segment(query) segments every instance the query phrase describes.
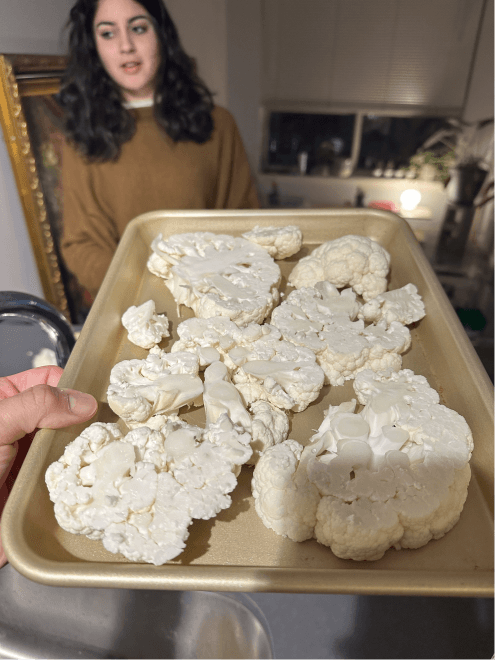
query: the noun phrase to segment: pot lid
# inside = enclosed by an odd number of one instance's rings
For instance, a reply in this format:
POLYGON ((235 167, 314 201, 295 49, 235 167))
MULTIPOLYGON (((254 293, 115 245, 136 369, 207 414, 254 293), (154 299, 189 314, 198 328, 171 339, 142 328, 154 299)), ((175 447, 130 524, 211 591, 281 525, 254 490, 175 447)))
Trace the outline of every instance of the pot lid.
POLYGON ((75 343, 75 337, 71 326, 64 316, 53 305, 42 299, 25 293, 13 291, 2 291, 0 295, 0 376, 8 376, 38 366, 54 364, 64 368, 75 343))

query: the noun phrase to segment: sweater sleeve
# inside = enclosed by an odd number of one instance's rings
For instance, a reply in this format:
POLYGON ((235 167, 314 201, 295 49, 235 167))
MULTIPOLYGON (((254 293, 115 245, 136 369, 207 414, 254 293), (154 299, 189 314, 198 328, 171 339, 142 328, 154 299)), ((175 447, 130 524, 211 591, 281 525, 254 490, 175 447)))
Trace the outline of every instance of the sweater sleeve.
POLYGON ((118 244, 118 233, 112 219, 105 214, 97 200, 92 182, 91 167, 69 146, 65 144, 62 162, 63 234, 61 244, 62 255, 67 267, 77 278, 80 283, 94 296, 100 287, 118 244))
POLYGON ((222 126, 221 146, 217 193, 215 208, 236 209, 255 209, 260 207, 256 186, 247 157, 242 139, 234 119, 226 109, 217 107, 216 119, 222 126))

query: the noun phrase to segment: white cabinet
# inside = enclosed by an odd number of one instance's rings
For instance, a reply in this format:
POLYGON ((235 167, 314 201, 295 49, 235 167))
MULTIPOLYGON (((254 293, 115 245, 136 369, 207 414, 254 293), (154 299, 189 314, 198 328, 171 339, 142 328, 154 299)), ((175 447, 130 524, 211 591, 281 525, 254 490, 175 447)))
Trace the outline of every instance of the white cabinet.
POLYGON ((262 74, 263 103, 350 108, 383 107, 449 110, 463 108, 484 0, 262 0, 263 69, 262 74))

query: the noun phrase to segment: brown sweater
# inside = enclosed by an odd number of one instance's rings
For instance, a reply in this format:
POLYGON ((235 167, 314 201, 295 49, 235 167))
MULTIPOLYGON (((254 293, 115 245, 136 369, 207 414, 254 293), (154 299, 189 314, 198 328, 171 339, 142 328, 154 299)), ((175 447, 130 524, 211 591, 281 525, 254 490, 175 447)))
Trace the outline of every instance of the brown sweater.
POLYGON ((232 115, 225 108, 217 107, 213 110, 214 130, 210 139, 202 145, 192 142, 173 142, 156 124, 151 106, 132 111, 136 118, 136 133, 130 141, 124 144, 119 160, 100 163, 88 163, 69 146, 65 144, 63 155, 63 223, 62 254, 68 268, 93 296, 99 289, 117 246, 127 224, 138 215, 155 210, 206 209, 236 209, 259 208, 258 197, 241 138, 232 115))

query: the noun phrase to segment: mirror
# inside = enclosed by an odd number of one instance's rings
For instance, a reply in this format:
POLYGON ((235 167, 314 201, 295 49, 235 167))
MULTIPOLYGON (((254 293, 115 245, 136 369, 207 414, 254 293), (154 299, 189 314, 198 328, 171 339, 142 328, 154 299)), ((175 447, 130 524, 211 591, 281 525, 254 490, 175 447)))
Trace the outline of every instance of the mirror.
POLYGON ((56 307, 73 325, 82 325, 86 317, 92 302, 87 293, 66 268, 60 254, 60 243, 62 232, 62 203, 61 164, 64 139, 62 128, 62 113, 55 96, 59 89, 61 76, 66 67, 67 61, 65 56, 45 55, 2 54, 0 58, 0 120, 13 170, 33 249, 45 299, 56 307))

